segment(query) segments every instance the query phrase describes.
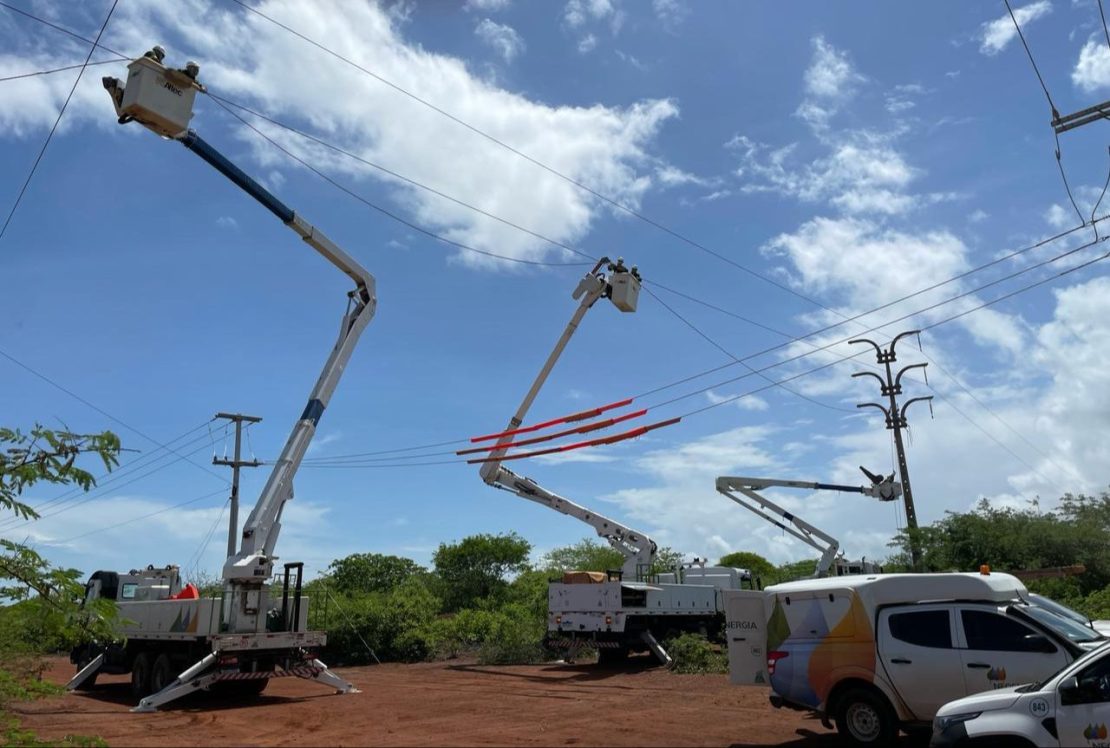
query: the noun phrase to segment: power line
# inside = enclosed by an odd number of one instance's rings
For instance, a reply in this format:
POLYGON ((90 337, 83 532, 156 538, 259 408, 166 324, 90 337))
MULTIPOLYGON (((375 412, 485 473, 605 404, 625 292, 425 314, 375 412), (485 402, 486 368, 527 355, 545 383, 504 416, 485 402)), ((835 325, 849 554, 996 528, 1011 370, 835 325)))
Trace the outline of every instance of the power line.
MULTIPOLYGON (((0 356, 6 359, 55 388, 71 397, 116 423, 161 448, 181 457, 178 452, 136 428, 116 417, 19 360, 0 348, 0 356)), ((224 483, 225 478, 209 468, 191 460, 185 460, 224 483)))
POLYGON ((33 163, 31 168, 0 230, 0 240, 2 240, 11 221, 22 200, 27 189, 46 151, 79 83, 95 51, 97 45, 109 22, 119 0, 114 0, 77 76, 60 110, 58 115, 33 163))
MULTIPOLYGON (((145 453, 114 470, 106 472, 95 478, 95 484, 92 490, 97 491, 131 474, 141 468, 145 468, 168 457, 169 453, 160 448, 151 452, 145 453), (154 457, 161 452, 160 456, 154 457)), ((80 487, 73 487, 54 497, 32 507, 36 513, 40 514, 47 509, 58 506, 87 493, 80 487)), ((207 424, 203 424, 167 442, 169 446, 202 428, 207 424)), ((0 530, 5 529, 4 525, 10 526, 16 524, 18 518, 9 518, 0 522, 0 530)), ((176 447, 183 449, 207 437, 202 435, 176 447)))
POLYGON ((99 37, 95 41, 41 17, 14 6, 3 0, 0 0, 0 6, 8 10, 56 30, 75 39, 113 53, 125 59, 129 59, 127 55, 99 43, 99 37))
POLYGON ((1033 56, 1019 24, 1010 5, 1009 0, 1004 0, 1005 5, 1013 22, 1015 28, 1024 48, 1038 80, 1049 104, 1054 118, 1058 117, 1058 113, 1048 89, 1033 56))
POLYGON ((214 99, 219 106, 273 146, 295 161, 333 186, 374 210, 411 229, 443 243, 464 250, 506 261, 529 265, 553 267, 581 266, 594 264, 590 262, 561 263, 517 258, 480 249, 448 238, 416 224, 385 208, 374 203, 338 182, 271 138, 219 100, 214 99))
POLYGON ((1102 0, 1098 0, 1098 4, 1101 20, 1108 46, 1110 48, 1110 30, 1108 28, 1102 0))
MULTIPOLYGON (((148 471, 108 490, 95 491, 75 502, 51 512, 44 514, 33 520, 26 520, 24 525, 58 516, 95 500, 103 498, 109 493, 117 491, 144 479, 166 467, 164 465, 148 471)), ((205 445, 186 453, 190 456, 204 449, 205 445)), ((4 528, 9 532, 16 528, 4 528)))
POLYGON ((3 82, 39 76, 43 76, 71 70, 84 67, 93 67, 102 65, 129 61, 124 57, 118 57, 116 58, 93 62, 86 64, 78 64, 26 73, 13 75, 4 77, 0 77, 0 82, 3 82))
POLYGON ((743 361, 700 329, 656 295, 650 288, 644 288, 645 291, 669 312, 698 335, 735 362, 741 364, 751 372, 801 399, 824 408, 840 412, 855 413, 855 411, 825 403, 809 397, 780 383, 751 367, 747 362, 743 361))
POLYGON ((185 501, 175 504, 153 512, 121 522, 97 528, 81 534, 58 541, 53 541, 58 545, 70 543, 76 540, 81 539, 90 535, 122 527, 177 509, 196 503, 203 500, 223 493, 225 489, 221 488, 213 492, 185 501))

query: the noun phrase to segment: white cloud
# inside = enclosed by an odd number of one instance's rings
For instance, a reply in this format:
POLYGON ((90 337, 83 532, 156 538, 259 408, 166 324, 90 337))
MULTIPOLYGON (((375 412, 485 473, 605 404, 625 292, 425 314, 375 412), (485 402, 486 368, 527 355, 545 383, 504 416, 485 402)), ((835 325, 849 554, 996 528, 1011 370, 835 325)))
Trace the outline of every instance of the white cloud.
POLYGON ((664 165, 656 170, 656 175, 661 185, 669 187, 687 185, 691 184, 695 185, 704 186, 708 185, 711 181, 680 169, 670 165, 664 165))
POLYGON ((506 10, 511 4, 512 0, 467 0, 463 9, 469 11, 474 10, 482 12, 496 12, 506 10))
POLYGON ((652 5, 655 14, 665 28, 671 29, 681 24, 688 16, 690 12, 690 8, 681 0, 653 0, 652 5))
POLYGON ((614 16, 615 10, 612 0, 568 0, 564 10, 564 21, 570 28, 578 28, 588 23, 605 19, 614 16))
POLYGON ((756 395, 751 395, 737 399, 732 399, 731 395, 721 395, 709 389, 705 394, 708 401, 714 405, 723 403, 730 400, 734 406, 742 410, 751 411, 766 411, 769 407, 768 402, 762 398, 756 395))
POLYGON ((1054 228, 1060 229, 1068 226, 1071 221, 1069 212, 1062 206, 1058 204, 1054 204, 1044 213, 1044 219, 1048 224, 1054 228))
POLYGON ((746 180, 741 189, 745 192, 775 192, 807 202, 825 201, 849 214, 870 213, 897 214, 906 212, 922 203, 922 197, 908 194, 905 190, 920 172, 906 162, 902 154, 888 144, 861 139, 859 143, 845 142, 830 146, 830 154, 799 166, 793 163, 796 146, 792 145, 770 150, 741 136, 730 141, 734 148, 743 151, 740 176, 746 180))
POLYGON ((821 35, 813 38, 814 54, 810 66, 806 71, 804 77, 806 94, 824 99, 843 99, 852 95, 857 84, 865 80, 853 67, 846 53, 833 47, 821 35))
POLYGON ((1039 1, 1014 9, 1013 20, 1008 12, 996 19, 982 24, 979 35, 980 43, 980 52, 989 56, 995 55, 1002 51, 1018 35, 1014 23, 1015 19, 1024 33, 1033 21, 1049 14, 1052 10, 1052 3, 1048 0, 1037 0, 1039 1))
POLYGON ((577 47, 579 53, 585 54, 596 48, 598 42, 597 37, 591 33, 582 37, 579 41, 577 47))
POLYGON ((238 228, 238 223, 236 219, 230 216, 221 216, 216 219, 216 224, 221 227, 233 229, 238 228))
POLYGON ((968 216, 967 220, 971 223, 979 223, 989 218, 989 214, 985 211, 981 209, 976 209, 968 216))
MULTIPOLYGON (((218 93, 270 113, 361 156, 449 194, 465 197, 482 209, 566 243, 575 243, 588 232, 603 208, 585 193, 350 67, 341 64, 253 14, 209 0, 187 0, 177 3, 134 0, 119 6, 105 42, 114 48, 142 50, 154 39, 164 40, 172 65, 192 58, 201 63, 201 80, 218 93)), ((539 156, 552 168, 626 204, 637 205, 653 181, 639 170, 659 163, 646 152, 659 129, 679 111, 671 100, 645 100, 626 107, 548 105, 499 88, 471 73, 463 60, 431 52, 405 39, 399 18, 375 3, 301 3, 290 0, 265 0, 257 9, 329 47, 521 151, 539 156)), ((388 179, 386 183, 407 216, 453 240, 520 259, 560 258, 563 251, 428 193, 388 179)), ((50 127, 70 84, 64 76, 43 76, 0 86, 0 130, 4 137, 25 137, 50 127)), ((62 129, 89 122, 137 138, 138 127, 119 128, 96 74, 81 82, 62 129)), ((382 175, 283 133, 271 132, 274 138, 306 160, 351 182, 383 179, 382 175)), ((28 65, 48 67, 80 58, 79 50, 62 39, 48 56, 23 47, 0 57, 0 72, 25 72, 28 65)), ((282 155, 244 129, 238 140, 267 182, 276 182, 277 169, 296 170, 282 155)), ((581 3, 584 13, 613 15, 611 3, 581 3)), ((498 261, 463 252, 459 260, 481 266, 498 266, 498 261)), ((201 114, 192 124, 211 133, 220 120, 201 114)), ((240 158, 226 138, 218 144, 240 158)), ((102 73, 121 75, 109 65, 102 73)))
POLYGON ((1102 36, 1089 38, 1080 51, 1079 57, 1071 74, 1073 84, 1085 92, 1089 93, 1110 86, 1110 51, 1102 36))
POLYGON ((506 62, 510 62, 525 49, 525 43, 516 30, 505 24, 498 24, 487 17, 477 24, 475 31, 477 37, 503 57, 506 62))

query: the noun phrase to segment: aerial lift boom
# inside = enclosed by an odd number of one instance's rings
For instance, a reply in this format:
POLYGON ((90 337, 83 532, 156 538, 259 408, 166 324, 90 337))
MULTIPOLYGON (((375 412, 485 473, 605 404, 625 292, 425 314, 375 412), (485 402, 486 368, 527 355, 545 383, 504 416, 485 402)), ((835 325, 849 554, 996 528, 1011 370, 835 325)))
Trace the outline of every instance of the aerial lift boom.
MULTIPOLYGON (((228 593, 220 623, 208 637, 213 651, 160 690, 140 701, 140 710, 150 710, 199 687, 215 683, 225 677, 218 670, 221 648, 263 650, 285 644, 296 658, 305 657, 311 677, 328 683, 345 693, 356 689, 332 674, 322 663, 306 655, 307 647, 323 641, 322 636, 306 637, 299 627, 299 596, 291 627, 286 614, 283 631, 273 632, 266 587, 272 575, 284 504, 293 498, 293 480, 360 336, 376 311, 375 278, 345 251, 226 158, 188 126, 195 94, 206 90, 196 79, 199 67, 190 61, 182 71, 163 66, 164 50, 157 47, 129 64, 127 86, 111 76, 102 80, 111 97, 121 124, 134 120, 161 136, 180 142, 265 207, 310 246, 355 282, 341 320, 339 335, 253 509, 244 524, 238 552, 228 558, 222 570, 228 593), (256 642, 251 635, 262 635, 256 642)), ((285 655, 274 649, 264 663, 271 667, 285 655)), ((197 633, 199 623, 186 617, 192 627, 186 633, 197 633)), ((245 654, 223 660, 249 660, 245 654)), ((128 636, 142 639, 142 631, 128 636)))
MULTIPOLYGON (((481 466, 480 475, 485 483, 573 517, 589 525, 624 557, 623 574, 626 579, 636 580, 649 574, 657 549, 656 543, 647 535, 608 518, 544 488, 530 478, 520 476, 502 465, 500 461, 505 455, 512 437, 504 436, 481 466)), ((603 257, 580 281, 572 295, 580 303, 508 425, 506 434, 521 427, 532 404, 586 313, 600 298, 609 298, 621 312, 634 312, 641 280, 636 268, 627 269, 620 258, 615 264, 603 257), (606 276, 603 267, 611 273, 606 276)))
POLYGON ((860 467, 873 483, 868 486, 854 486, 805 481, 765 478, 735 477, 721 476, 716 481, 717 491, 770 523, 820 551, 821 555, 816 567, 814 577, 828 576, 840 552, 840 541, 761 495, 759 491, 772 487, 783 487, 856 493, 877 498, 881 501, 891 501, 901 494, 901 485, 893 480, 893 475, 885 477, 871 473, 860 467))

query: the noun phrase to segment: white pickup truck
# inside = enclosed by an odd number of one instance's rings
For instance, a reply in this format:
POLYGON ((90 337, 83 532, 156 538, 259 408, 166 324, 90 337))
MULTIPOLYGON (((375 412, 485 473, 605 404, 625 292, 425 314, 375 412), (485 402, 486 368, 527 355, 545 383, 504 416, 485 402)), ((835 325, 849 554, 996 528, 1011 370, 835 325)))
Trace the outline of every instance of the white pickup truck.
POLYGON ((1108 725, 1110 721, 1110 648, 1103 647, 1086 654, 1043 681, 969 696, 942 706, 934 721, 931 745, 935 748, 957 748, 973 746, 1109 746, 1108 725))
POLYGON ((972 573, 864 575, 801 581, 771 586, 762 592, 724 592, 731 681, 736 684, 771 686, 771 705, 816 711, 828 727, 831 719, 844 738, 861 745, 888 745, 900 729, 926 728, 943 704, 968 695, 1043 679, 1107 640, 1094 629, 1029 601, 1029 594, 1023 584, 1010 574, 972 573))

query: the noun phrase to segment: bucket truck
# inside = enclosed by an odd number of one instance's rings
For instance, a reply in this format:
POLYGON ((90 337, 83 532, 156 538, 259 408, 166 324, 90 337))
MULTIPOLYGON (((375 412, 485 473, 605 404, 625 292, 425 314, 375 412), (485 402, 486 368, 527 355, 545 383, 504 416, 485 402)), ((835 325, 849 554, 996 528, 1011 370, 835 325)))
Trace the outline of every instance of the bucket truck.
MULTIPOLYGON (((647 535, 555 493, 504 466, 501 461, 523 455, 507 455, 516 435, 539 427, 521 427, 532 404, 587 311, 601 298, 607 298, 623 313, 635 312, 641 280, 637 269, 603 258, 579 283, 571 297, 580 303, 511 420, 486 458, 481 459, 480 477, 486 484, 583 521, 625 558, 621 570, 568 571, 562 582, 549 583, 548 646, 573 653, 585 643, 597 647, 601 663, 621 661, 632 651, 650 651, 666 665, 671 660, 657 639, 682 631, 716 633, 724 623, 722 589, 737 589, 752 577, 746 570, 704 566, 660 574, 654 573, 657 544, 647 535)), ((559 420, 578 421, 632 401, 624 401, 559 420)), ((615 441, 671 422, 665 422, 597 442, 615 441)), ((582 428, 594 429, 597 423, 582 428)))
POLYGON ((188 126, 195 94, 205 89, 196 81, 198 66, 191 62, 181 71, 163 65, 164 51, 159 46, 129 64, 126 86, 113 77, 102 80, 111 96, 121 124, 134 120, 163 137, 178 141, 254 198, 352 281, 337 340, 242 531, 238 552, 228 557, 223 568, 224 595, 220 598, 201 598, 193 585, 182 586, 177 566, 149 567, 124 574, 108 571, 94 572, 87 585, 86 599, 108 598, 117 602, 122 623, 118 631, 122 641, 81 646, 70 655, 79 670, 68 688, 87 687, 99 673, 130 673, 132 689, 140 704, 132 711, 151 711, 193 691, 211 688, 226 692, 260 693, 272 677, 295 676, 318 681, 346 694, 357 689, 331 672, 314 654, 326 643, 326 633, 307 630, 307 599, 301 596, 302 563, 286 563, 280 601, 270 591, 283 508, 293 497, 293 479, 361 333, 373 317, 377 304, 374 277, 321 232, 224 157, 188 126))
POLYGON ((880 572, 881 568, 876 564, 862 560, 853 562, 844 559, 838 540, 761 495, 759 491, 772 487, 781 487, 856 493, 876 498, 884 502, 893 500, 901 494, 901 485, 893 480, 893 474, 886 477, 872 473, 860 467, 871 481, 871 485, 855 486, 769 478, 729 477, 723 476, 716 479, 716 491, 822 553, 811 578, 852 574, 868 574, 880 572))

